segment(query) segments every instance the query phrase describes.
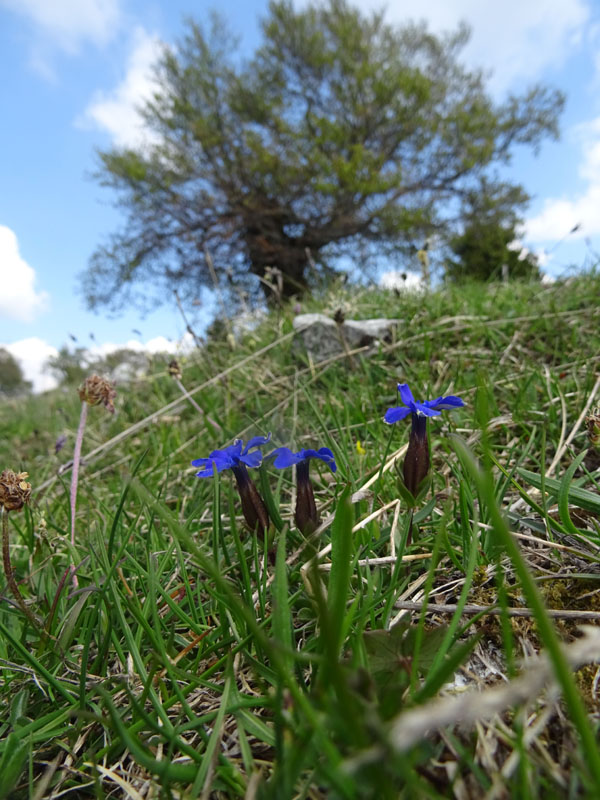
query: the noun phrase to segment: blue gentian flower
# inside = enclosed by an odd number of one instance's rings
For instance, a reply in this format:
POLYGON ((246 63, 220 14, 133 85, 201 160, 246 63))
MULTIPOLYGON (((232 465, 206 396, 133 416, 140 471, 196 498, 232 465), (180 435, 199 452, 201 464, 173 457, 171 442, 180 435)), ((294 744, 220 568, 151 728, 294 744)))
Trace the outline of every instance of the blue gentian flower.
POLYGON ((427 418, 440 415, 441 410, 458 408, 464 406, 463 400, 459 397, 453 395, 420 402, 415 401, 408 384, 398 384, 398 390, 404 406, 390 407, 386 412, 383 420, 387 423, 392 424, 411 415, 411 431, 408 446, 403 465, 403 472, 404 484, 413 498, 417 497, 426 485, 425 480, 429 474, 430 466, 429 445, 427 433, 427 418))
POLYGON ((415 401, 408 384, 398 384, 397 388, 404 406, 396 406, 388 409, 385 414, 384 421, 390 425, 401 420, 411 414, 418 416, 435 416, 440 415, 442 409, 451 409, 464 406, 463 400, 459 397, 451 395, 444 397, 441 396, 433 400, 420 402, 415 401))
POLYGON ((196 473, 196 477, 213 477, 213 464, 218 472, 228 469, 234 469, 241 464, 251 467, 259 467, 262 461, 262 454, 259 449, 254 449, 263 446, 270 441, 270 433, 266 437, 258 436, 251 438, 245 448, 241 439, 235 440, 233 445, 225 448, 212 451, 207 458, 196 459, 190 463, 195 467, 203 467, 203 469, 196 473))
POLYGON ((303 449, 295 453, 286 447, 279 447, 269 454, 268 458, 274 458, 274 467, 280 469, 299 464, 310 459, 318 459, 327 464, 335 474, 337 468, 333 452, 328 447, 323 447, 318 450, 310 449, 303 449))
POLYGON ((234 474, 241 500, 244 517, 251 531, 257 530, 262 535, 268 530, 270 522, 267 510, 263 500, 248 473, 247 467, 259 467, 262 461, 262 454, 259 448, 265 445, 270 439, 270 433, 266 437, 258 436, 252 438, 244 448, 243 440, 235 440, 233 445, 225 448, 212 451, 207 458, 197 459, 191 462, 193 467, 203 467, 195 476, 202 478, 214 475, 214 468, 218 473, 226 469, 231 469, 234 474))
POLYGON ((313 449, 303 449, 295 453, 286 447, 278 447, 266 458, 274 458, 274 466, 279 469, 296 465, 296 505, 294 518, 297 527, 304 535, 308 535, 316 529, 320 522, 317 510, 312 486, 309 475, 309 468, 310 460, 315 459, 322 460, 334 473, 337 468, 333 452, 329 448, 323 447, 317 450, 313 449))

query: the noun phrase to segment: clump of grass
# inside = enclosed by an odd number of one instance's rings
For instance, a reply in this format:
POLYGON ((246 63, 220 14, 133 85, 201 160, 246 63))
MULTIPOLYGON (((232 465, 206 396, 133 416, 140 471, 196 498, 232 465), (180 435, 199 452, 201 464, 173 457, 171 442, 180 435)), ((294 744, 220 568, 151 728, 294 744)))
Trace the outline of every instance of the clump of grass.
POLYGON ((586 592, 595 592, 600 543, 599 473, 589 459, 586 419, 598 403, 598 276, 590 275, 561 286, 468 286, 415 296, 359 290, 324 299, 325 308, 345 307, 347 317, 384 316, 402 319, 402 335, 370 357, 306 363, 291 350, 291 315, 278 310, 231 349, 214 342, 187 363, 185 393, 165 374, 150 375, 143 391, 122 392, 118 420, 89 419, 85 480, 80 480, 77 548, 85 550, 77 591, 68 596, 55 590, 70 565, 70 512, 57 470, 63 455, 51 456, 57 425, 77 427, 77 406, 59 393, 27 400, 20 408, 0 408, 0 445, 6 462, 28 467, 37 490, 32 511, 14 518, 11 556, 16 581, 23 575, 47 626, 41 638, 17 603, 0 605, 0 797, 131 796, 149 791, 161 797, 311 797, 596 796, 600 788, 591 674, 585 676, 587 709, 571 672, 599 656, 593 635, 579 640, 563 625, 597 612, 578 603, 545 610, 543 586, 584 579, 586 592), (267 432, 288 461, 326 448, 338 470, 310 468, 312 502, 298 515, 299 486, 292 472, 266 459, 252 477, 269 515, 263 526, 248 524, 235 483, 223 475, 196 481, 190 461, 267 432), (411 512, 398 477, 406 457, 407 432, 383 425, 382 416, 395 403, 396 383, 418 387, 420 396, 460 395, 467 405, 428 425, 431 486, 411 512), (519 665, 536 650, 544 651, 532 672, 519 665), (536 624, 514 629, 517 612, 536 624), (470 692, 481 689, 479 713, 470 692), (569 647, 561 649, 557 628, 569 647))

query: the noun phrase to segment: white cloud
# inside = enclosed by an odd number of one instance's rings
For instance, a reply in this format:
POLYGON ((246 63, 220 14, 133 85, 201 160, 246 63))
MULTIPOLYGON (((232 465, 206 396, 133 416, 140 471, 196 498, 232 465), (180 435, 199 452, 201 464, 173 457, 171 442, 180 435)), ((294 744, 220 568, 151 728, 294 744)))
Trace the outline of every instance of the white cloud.
POLYGON ((0 0, 0 4, 17 13, 28 18, 38 29, 60 48, 70 53, 76 53, 84 42, 91 42, 98 46, 103 46, 111 39, 115 32, 120 18, 119 0, 0 0))
MULTIPOLYGON (((10 352, 20 365, 25 379, 32 382, 34 392, 38 393, 56 388, 58 381, 47 368, 47 360, 58 355, 59 350, 38 337, 31 337, 8 344, 0 343, 0 347, 10 352)), ((158 353, 181 354, 189 353, 195 349, 195 343, 190 333, 185 333, 180 340, 171 340, 161 336, 155 337, 144 343, 136 339, 131 339, 124 343, 114 343, 108 342, 96 345, 85 350, 81 357, 85 360, 92 361, 106 356, 118 350, 127 349, 142 354, 154 354, 158 353)), ((132 375, 127 375, 128 380, 132 375)))
POLYGON ((49 358, 58 355, 58 350, 37 337, 31 337, 6 345, 0 345, 9 352, 19 362, 25 379, 32 382, 33 392, 40 392, 55 388, 57 381, 55 377, 45 371, 45 364, 49 358))
POLYGON ((86 349, 85 353, 90 359, 103 358, 118 350, 124 349, 139 353, 155 354, 160 353, 178 354, 190 352, 195 347, 195 343, 191 334, 186 332, 181 339, 177 340, 168 339, 163 336, 158 336, 151 339, 144 343, 137 339, 131 339, 123 343, 106 342, 101 344, 95 345, 86 349))
POLYGON ((547 198, 541 212, 527 220, 525 227, 528 240, 557 242, 568 236, 574 239, 600 234, 600 116, 595 119, 576 127, 573 132, 581 144, 582 153, 579 174, 585 188, 579 195, 573 197, 547 198))
POLYGON ((82 126, 92 126, 102 129, 110 134, 115 145, 119 147, 136 147, 149 141, 149 134, 139 112, 140 107, 151 97, 156 88, 152 68, 160 57, 164 45, 157 36, 150 34, 139 26, 134 32, 132 49, 127 62, 126 72, 120 84, 110 92, 98 91, 77 123, 82 126))
POLYGON ((42 291, 38 292, 35 288, 36 275, 34 269, 20 256, 17 238, 14 232, 6 226, 0 225, 0 284, 2 288, 0 292, 0 318, 4 318, 27 322, 32 321, 38 312, 42 311, 47 307, 48 294, 42 291))
MULTIPOLYGON (((589 0, 506 0, 495 2, 476 0, 423 0, 417 5, 411 0, 390 0, 387 4, 387 20, 402 24, 409 19, 425 19, 435 33, 455 29, 461 20, 465 20, 472 29, 472 37, 464 52, 468 64, 494 70, 490 85, 494 92, 501 92, 508 88, 521 89, 521 83, 537 80, 548 67, 559 68, 581 41, 591 15, 589 0)), ((376 9, 381 7, 381 0, 358 0, 358 5, 365 9, 376 9)))

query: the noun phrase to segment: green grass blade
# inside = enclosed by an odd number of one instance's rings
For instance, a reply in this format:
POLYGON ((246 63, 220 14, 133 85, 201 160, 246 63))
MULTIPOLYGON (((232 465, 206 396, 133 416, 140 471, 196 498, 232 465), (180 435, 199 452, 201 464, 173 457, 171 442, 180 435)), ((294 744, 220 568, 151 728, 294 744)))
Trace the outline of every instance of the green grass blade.
MULTIPOLYGON (((600 494, 575 486, 569 486, 567 491, 568 503, 596 514, 600 514, 600 494)), ((527 469, 519 468, 518 473, 535 488, 542 489, 542 481, 539 475, 527 469)), ((545 479, 545 488, 558 498, 563 481, 547 477, 545 479)))
POLYGON ((332 528, 331 541, 331 560, 332 564, 328 589, 328 613, 330 624, 330 634, 332 638, 332 650, 339 654, 342 644, 342 638, 352 570, 353 540, 354 509, 351 500, 351 487, 349 483, 344 489, 339 499, 332 528))
POLYGON ((527 567, 519 548, 508 527, 504 518, 496 504, 492 476, 490 471, 483 472, 477 464, 471 452, 458 437, 453 437, 455 448, 460 451, 472 478, 477 485, 490 513, 490 517, 496 536, 512 562, 528 604, 534 613, 540 636, 546 648, 572 720, 579 734, 584 757, 598 796, 600 796, 600 751, 582 699, 577 688, 569 665, 561 648, 560 642, 551 620, 546 611, 544 601, 527 567))

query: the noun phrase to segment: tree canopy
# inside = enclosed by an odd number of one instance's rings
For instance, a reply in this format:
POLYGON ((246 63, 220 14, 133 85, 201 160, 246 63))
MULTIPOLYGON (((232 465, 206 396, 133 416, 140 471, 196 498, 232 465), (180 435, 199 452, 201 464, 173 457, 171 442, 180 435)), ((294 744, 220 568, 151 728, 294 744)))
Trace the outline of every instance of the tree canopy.
POLYGON ((475 280, 499 280, 504 277, 527 279, 539 278, 540 274, 537 257, 523 248, 518 243, 519 208, 524 204, 526 197, 519 187, 506 185, 491 187, 484 183, 482 191, 469 193, 464 199, 462 229, 449 237, 448 246, 449 253, 444 262, 446 278, 452 281, 475 280))
POLYGON ((453 255, 447 258, 445 264, 445 273, 447 278, 456 282, 467 280, 499 280, 504 277, 528 279, 539 278, 540 273, 536 256, 518 246, 518 238, 515 229, 501 224, 495 221, 484 220, 470 222, 463 232, 450 240, 450 245, 453 255))
POLYGON ((414 242, 435 234, 448 238, 457 233, 471 196, 484 192, 495 204, 514 206, 527 200, 523 190, 499 180, 501 170, 510 160, 515 144, 538 147, 545 136, 557 136, 557 120, 564 101, 560 93, 540 85, 498 103, 489 95, 482 72, 465 68, 459 59, 469 34, 465 28, 438 38, 422 24, 390 25, 382 12, 366 15, 342 0, 295 9, 289 0, 272 0, 262 26, 262 42, 249 61, 240 60, 238 46, 224 22, 214 15, 208 26, 190 20, 185 38, 173 49, 165 49, 156 73, 158 90, 143 111, 149 136, 143 147, 101 151, 100 182, 113 189, 127 217, 122 229, 96 250, 81 280, 88 307, 115 310, 133 304, 145 309, 163 301, 174 289, 188 302, 216 281, 232 294, 272 286, 269 269, 277 268, 284 298, 303 291, 319 271, 334 268, 342 256, 350 256, 362 267, 414 247, 414 242))
POLYGON ((13 357, 11 353, 4 348, 0 348, 0 395, 9 395, 9 396, 27 393, 31 391, 32 386, 31 382, 25 380, 21 367, 18 361, 13 357))

